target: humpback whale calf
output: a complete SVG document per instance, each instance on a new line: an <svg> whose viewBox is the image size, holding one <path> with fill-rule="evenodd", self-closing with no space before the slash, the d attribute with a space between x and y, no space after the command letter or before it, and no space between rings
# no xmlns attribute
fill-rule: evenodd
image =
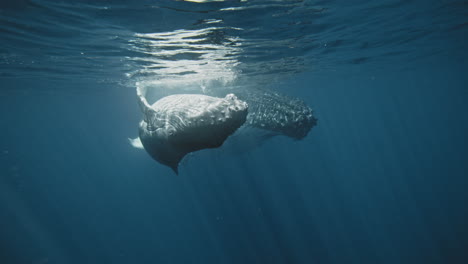
<svg viewBox="0 0 468 264"><path fill-rule="evenodd" d="M228 94L223 98L214 97L200 94L182 94L170 95L162 98L150 106L145 97L146 91L137 86L137 94L144 119L139 123L139 139L130 139L130 143L135 147L143 148L157 161L173 169L178 174L178 164L186 154L203 149L220 147L226 139L238 129L246 120L248 109L247 103L238 99L234 94Z"/></svg>

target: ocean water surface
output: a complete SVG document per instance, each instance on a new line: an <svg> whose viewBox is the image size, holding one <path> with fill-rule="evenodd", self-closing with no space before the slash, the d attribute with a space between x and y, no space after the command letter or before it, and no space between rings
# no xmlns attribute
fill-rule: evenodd
<svg viewBox="0 0 468 264"><path fill-rule="evenodd" d="M466 1L450 0L315 1L311 0L206 1L85 1L18 0L0 2L0 264L89 263L310 263L468 263L468 74L468 5ZM143 150L132 148L127 139L138 136L138 124L142 117L135 90L138 85L150 88L152 101L171 94L269 91L311 106L318 121L305 138L297 140L284 136L257 136L242 142L193 153L182 160L178 174L155 161Z"/></svg>

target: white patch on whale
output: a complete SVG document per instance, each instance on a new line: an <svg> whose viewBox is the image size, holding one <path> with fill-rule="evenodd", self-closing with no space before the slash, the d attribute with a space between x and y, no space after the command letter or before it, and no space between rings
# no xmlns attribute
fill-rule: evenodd
<svg viewBox="0 0 468 264"><path fill-rule="evenodd" d="M128 137L129 142L134 148L143 149L144 149L143 145L139 137L133 139L129 138Z"/></svg>

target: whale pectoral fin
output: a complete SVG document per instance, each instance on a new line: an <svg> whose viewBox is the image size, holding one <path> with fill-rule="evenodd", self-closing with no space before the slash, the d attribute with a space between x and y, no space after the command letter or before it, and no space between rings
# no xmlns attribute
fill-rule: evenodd
<svg viewBox="0 0 468 264"><path fill-rule="evenodd" d="M129 138L128 137L129 142L134 148L143 149L144 149L144 148L141 141L139 137L133 139Z"/></svg>

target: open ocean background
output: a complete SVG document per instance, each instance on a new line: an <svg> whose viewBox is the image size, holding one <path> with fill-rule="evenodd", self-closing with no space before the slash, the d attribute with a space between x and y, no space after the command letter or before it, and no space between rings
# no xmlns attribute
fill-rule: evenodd
<svg viewBox="0 0 468 264"><path fill-rule="evenodd" d="M390 263L439 263L460 264L468 262L468 2L453 0L231 1L96 1L9 0L0 2L0 264L236 263ZM147 153L130 147L127 138L137 136L137 126L142 116L138 106L135 91L136 82L155 86L162 95L191 90L244 87L271 89L302 100L312 107L319 122L304 140L296 141L283 137L275 137L258 146L239 146L246 151L232 151L228 148L200 151L183 160L179 175L151 159Z"/></svg>

